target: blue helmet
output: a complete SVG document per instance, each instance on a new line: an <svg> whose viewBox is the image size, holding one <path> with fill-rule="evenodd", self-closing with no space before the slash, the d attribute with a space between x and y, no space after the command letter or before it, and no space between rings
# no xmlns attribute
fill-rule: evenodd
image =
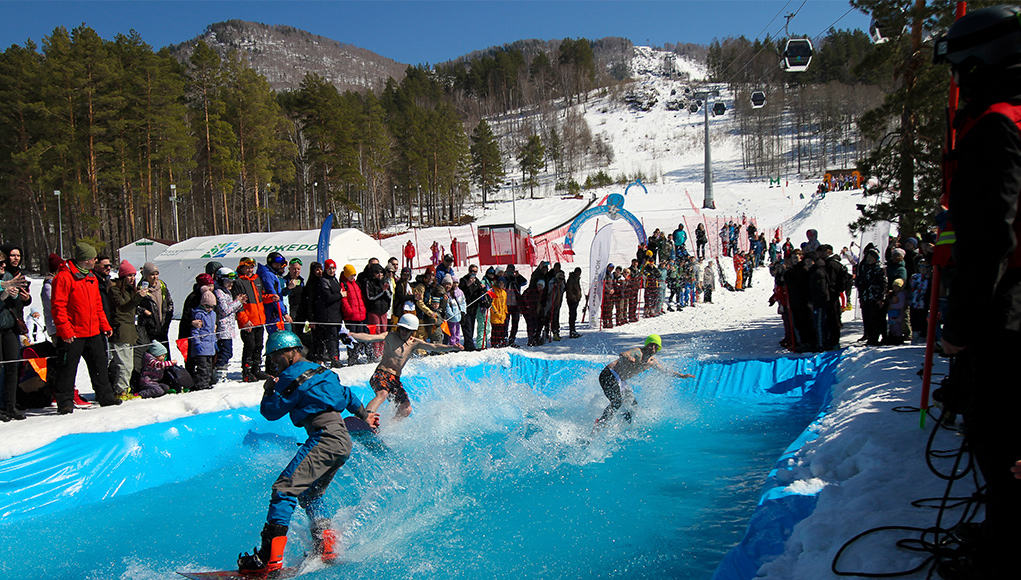
<svg viewBox="0 0 1021 580"><path fill-rule="evenodd" d="M271 335L267 341L266 350L267 355L283 350L303 347L302 343L300 339L297 335L290 331L277 331Z"/></svg>

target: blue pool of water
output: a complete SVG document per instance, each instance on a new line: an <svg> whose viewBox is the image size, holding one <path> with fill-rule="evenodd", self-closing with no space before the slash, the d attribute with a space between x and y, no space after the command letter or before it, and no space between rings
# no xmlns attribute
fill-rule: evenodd
<svg viewBox="0 0 1021 580"><path fill-rule="evenodd" d="M308 562L308 578L640 577L710 578L730 549L740 541L762 495L767 474L788 445L816 418L828 395L836 356L714 363L665 361L698 375L698 380L679 381L649 372L633 383L640 406L631 425L615 424L593 435L593 421L607 404L596 382L601 363L565 358L543 360L509 353L501 363L418 372L404 380L415 401L415 414L405 422L385 425L382 436L394 452L378 457L359 446L329 489L346 564L326 569ZM177 570L226 569L258 540L272 482L305 434L285 421L267 422L253 408L201 415L119 432L68 436L34 452L0 462L0 536L0 576L11 578L166 578ZM309 547L308 522L299 509L292 523L285 563L298 564ZM367 385L355 385L356 392L367 401Z"/></svg>

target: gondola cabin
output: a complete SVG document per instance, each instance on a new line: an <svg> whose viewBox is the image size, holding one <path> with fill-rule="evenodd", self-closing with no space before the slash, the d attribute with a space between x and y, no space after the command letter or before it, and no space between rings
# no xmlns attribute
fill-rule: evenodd
<svg viewBox="0 0 1021 580"><path fill-rule="evenodd" d="M758 109L764 107L766 101L766 97L764 91L754 91L751 95L750 99L752 107L755 109Z"/></svg>
<svg viewBox="0 0 1021 580"><path fill-rule="evenodd" d="M895 14L891 16L881 17L873 16L870 23L869 30L869 36L874 44L882 44L887 42L897 36L904 33L905 27L904 18L902 14Z"/></svg>
<svg viewBox="0 0 1021 580"><path fill-rule="evenodd" d="M788 72L805 72L809 67L813 54L813 47L809 38L793 38L787 40L782 56L781 64L781 68Z"/></svg>
<svg viewBox="0 0 1021 580"><path fill-rule="evenodd" d="M716 102L713 106L712 112L714 116L722 116L726 111L726 105L722 102Z"/></svg>

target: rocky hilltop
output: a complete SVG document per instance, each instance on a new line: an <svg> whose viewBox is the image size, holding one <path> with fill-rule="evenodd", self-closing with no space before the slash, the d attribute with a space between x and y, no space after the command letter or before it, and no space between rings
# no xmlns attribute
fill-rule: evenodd
<svg viewBox="0 0 1021 580"><path fill-rule="evenodd" d="M209 25L202 35L169 48L182 62L188 59L197 41L202 40L223 56L233 49L242 53L252 68L264 76L275 90L296 89L307 72L313 72L328 80L341 91L375 89L381 88L388 78L402 79L407 66L362 48L340 42L289 26L264 24L239 20L230 20Z"/></svg>

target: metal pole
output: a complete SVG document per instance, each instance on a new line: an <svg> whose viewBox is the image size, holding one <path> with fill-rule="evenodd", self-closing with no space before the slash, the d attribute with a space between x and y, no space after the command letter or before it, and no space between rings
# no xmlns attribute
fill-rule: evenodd
<svg viewBox="0 0 1021 580"><path fill-rule="evenodd" d="M171 195L169 200L172 202L173 218L175 237L175 241L180 241L178 214L176 187L176 184L170 184Z"/></svg>
<svg viewBox="0 0 1021 580"><path fill-rule="evenodd" d="M514 187L514 182L512 182L510 190L512 198L513 227L514 253L514 262L516 265L518 258L518 234L516 216L516 195ZM523 181L522 185L524 185Z"/></svg>
<svg viewBox="0 0 1021 580"><path fill-rule="evenodd" d="M62 225L61 190L54 190L54 194L58 200L58 227L59 247L61 258L65 257L64 254L63 242Z"/></svg>
<svg viewBox="0 0 1021 580"><path fill-rule="evenodd" d="M703 101L704 117L704 180L704 199L703 208L711 209L715 209L714 199L713 199L711 159L711 148L709 134L709 93Z"/></svg>

